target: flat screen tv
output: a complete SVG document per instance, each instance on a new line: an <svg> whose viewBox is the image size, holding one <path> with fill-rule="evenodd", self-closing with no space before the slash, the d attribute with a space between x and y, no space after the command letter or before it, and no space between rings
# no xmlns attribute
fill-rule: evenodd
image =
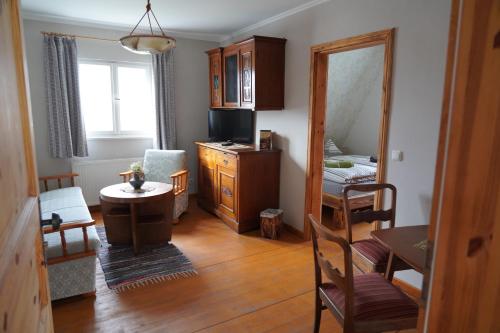
<svg viewBox="0 0 500 333"><path fill-rule="evenodd" d="M238 143L253 143L254 126L253 125L253 112L249 110L230 109L232 110L209 110L208 114L209 132L209 138L211 142L231 141Z"/></svg>

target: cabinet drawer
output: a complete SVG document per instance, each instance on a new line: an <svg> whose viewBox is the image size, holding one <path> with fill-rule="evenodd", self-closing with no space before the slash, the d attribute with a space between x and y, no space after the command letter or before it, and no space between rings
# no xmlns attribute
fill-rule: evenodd
<svg viewBox="0 0 500 333"><path fill-rule="evenodd" d="M198 156L199 154L199 159L203 161L210 162L213 160L213 155L212 150L209 149L204 147L199 147L199 149Z"/></svg>
<svg viewBox="0 0 500 333"><path fill-rule="evenodd" d="M216 163L228 169L235 171L237 170L237 159L234 155L226 153L218 152L216 155Z"/></svg>

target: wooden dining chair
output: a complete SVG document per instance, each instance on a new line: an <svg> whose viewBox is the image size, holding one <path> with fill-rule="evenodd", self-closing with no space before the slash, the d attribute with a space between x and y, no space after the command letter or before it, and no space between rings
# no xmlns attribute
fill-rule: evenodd
<svg viewBox="0 0 500 333"><path fill-rule="evenodd" d="M377 273L370 273L353 276L353 270L351 248L349 244L344 238L336 236L329 230L316 222L313 216L309 215L311 225L315 270L315 309L314 332L319 332L322 311L328 308L343 328L343 333L351 333L362 332L366 333L391 331L417 328L418 305L397 287L393 285L381 275ZM335 268L319 249L318 238L337 244L342 249L344 262L344 273L342 274L339 269ZM329 281L324 283L322 273Z"/></svg>
<svg viewBox="0 0 500 333"><path fill-rule="evenodd" d="M388 263L391 251L376 240L371 238L359 240L353 242L352 237L352 225L357 223L364 222L370 223L378 221L389 221L389 228L393 228L395 224L396 203L397 191L395 186L391 184L382 183L380 184L363 184L349 185L345 187L343 192L344 208L344 212L346 219L346 238L352 249L353 264L364 273L373 272L386 273ZM363 193L370 193L385 190L391 191L391 196L390 207L386 210L375 210L372 208L361 210L352 210L348 199L350 192ZM393 257L391 268L391 273L386 276L387 279L392 280L392 275L394 271L411 269L411 267L399 258Z"/></svg>

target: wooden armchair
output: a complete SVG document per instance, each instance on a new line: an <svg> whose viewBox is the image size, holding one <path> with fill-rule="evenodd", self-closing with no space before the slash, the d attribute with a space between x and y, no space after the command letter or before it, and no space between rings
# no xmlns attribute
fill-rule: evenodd
<svg viewBox="0 0 500 333"><path fill-rule="evenodd" d="M174 214L174 224L177 223L180 215L187 210L188 204L188 178L189 174L187 168L187 159L186 152L182 150L165 150L149 149L145 151L143 167L144 171L145 180L172 184L175 197ZM124 182L129 181L132 174L131 170L120 173Z"/></svg>
<svg viewBox="0 0 500 333"><path fill-rule="evenodd" d="M379 273L372 273L353 276L351 247L345 239L334 235L331 231L319 224L312 215L308 215L312 227L311 229L315 270L315 309L314 332L319 332L322 311L328 309L332 313L343 328L343 332L348 333L363 332L365 333L391 331L416 328L418 315L418 305L398 288L385 279ZM319 249L318 238L322 238L327 242L332 242L338 245L343 253L344 273L332 265ZM329 281L323 284L323 273Z"/></svg>
<svg viewBox="0 0 500 333"><path fill-rule="evenodd" d="M397 189L391 184L358 184L346 186L343 193L344 209L344 214L346 218L346 238L352 249L352 257L355 265L363 272L372 272L385 273L391 251L374 239L366 239L355 241L352 240L352 225L356 223L365 222L371 223L381 221L389 221L389 227L393 228L395 224L396 203ZM349 192L352 191L370 193L387 190L391 191L391 204L388 210L374 210L373 206L370 208L362 210L353 210L349 199ZM394 258L393 267L394 271L411 269L411 267L403 261L398 258ZM385 277L392 281L392 272L389 276Z"/></svg>

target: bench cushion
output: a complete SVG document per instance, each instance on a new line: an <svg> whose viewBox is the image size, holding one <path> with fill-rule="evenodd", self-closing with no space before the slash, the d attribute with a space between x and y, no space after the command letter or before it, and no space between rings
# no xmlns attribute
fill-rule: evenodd
<svg viewBox="0 0 500 333"><path fill-rule="evenodd" d="M48 191L40 194L40 204L42 219L50 219L52 213L58 213L65 224L73 221L88 221L92 219L81 190L79 187L71 187ZM81 228L66 230L65 235L68 254L78 253L84 251L83 232ZM60 233L52 233L43 235L48 244L46 252L48 258L58 257L63 255L62 250ZM95 227L87 227L87 233L89 241L89 247L94 250L98 247L100 243Z"/></svg>

